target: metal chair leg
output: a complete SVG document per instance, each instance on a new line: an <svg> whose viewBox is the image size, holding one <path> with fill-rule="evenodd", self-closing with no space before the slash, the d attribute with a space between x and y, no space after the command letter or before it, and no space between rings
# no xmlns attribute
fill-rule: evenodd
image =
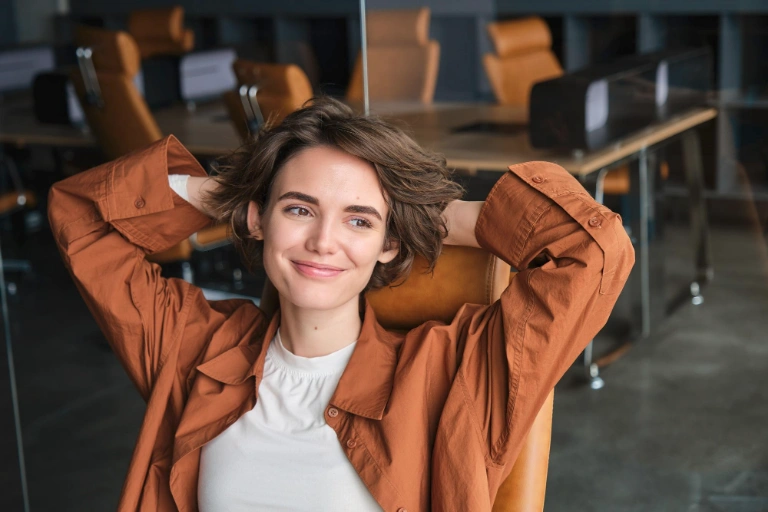
<svg viewBox="0 0 768 512"><path fill-rule="evenodd" d="M696 256L697 286L697 292L714 277L709 225L703 193L704 188L703 179L703 167L700 137L696 130L689 130L683 134L682 139L684 153L686 177L689 195L689 208L694 239L694 247Z"/></svg>
<svg viewBox="0 0 768 512"><path fill-rule="evenodd" d="M582 359L585 375L589 383L591 389L596 390L603 388L605 384L604 380L599 375L599 368L596 362L593 362L592 353L594 340L591 340L587 347L584 350L582 354Z"/></svg>

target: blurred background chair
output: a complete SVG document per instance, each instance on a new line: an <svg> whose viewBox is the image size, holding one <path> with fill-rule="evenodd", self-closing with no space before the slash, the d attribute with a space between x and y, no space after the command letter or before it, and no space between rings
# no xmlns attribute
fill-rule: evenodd
<svg viewBox="0 0 768 512"><path fill-rule="evenodd" d="M468 303L489 304L500 298L502 292L514 277L509 265L493 255L481 249L465 247L446 246L439 258L432 273L426 273L427 265L425 259L417 257L410 275L403 284L369 292L367 298L374 310L379 323L388 330L407 331L429 320L438 320L449 324L462 305ZM541 408L510 474L500 487L493 508L493 512L541 512L544 506L551 436L554 390L549 395ZM270 316L277 310L278 296L274 286L267 280L262 295L260 307Z"/></svg>
<svg viewBox="0 0 768 512"><path fill-rule="evenodd" d="M550 31L545 21L537 16L522 19L489 23L487 29L496 53L486 53L483 58L484 66L494 93L498 102L505 105L514 105L527 108L529 104L530 92L533 85L538 82L562 76L563 70L551 48L552 42Z"/></svg>
<svg viewBox="0 0 768 512"><path fill-rule="evenodd" d="M369 96L371 100L399 101L416 101L426 104L431 104L434 96L440 60L440 46L437 41L429 39L430 9L425 7L413 10L370 11L366 19L367 31L368 74ZM362 61L358 54L347 91L347 99L351 101L363 101Z"/></svg>
<svg viewBox="0 0 768 512"><path fill-rule="evenodd" d="M87 121L105 156L111 160L155 142L163 136L149 108L134 84L134 78L140 67L140 53L137 45L131 36L125 32L80 26L76 31L75 37L77 46L92 49L93 77L89 77L89 63L87 58L82 59L81 74L74 74L72 78L77 94L80 99ZM150 260L160 263L181 262L185 280L191 281L193 277L189 260L194 250L210 250L227 244L229 240L226 226L221 225L203 230L168 250L148 256Z"/></svg>
<svg viewBox="0 0 768 512"><path fill-rule="evenodd" d="M128 31L137 44L141 58L147 58L158 55L181 55L191 51L194 47L194 31L184 28L184 10L182 6L154 9L144 9L131 12L128 22Z"/></svg>
<svg viewBox="0 0 768 512"><path fill-rule="evenodd" d="M255 62L238 58L232 65L238 84L238 90L225 93L223 98L231 119L244 142L259 129L261 123L279 124L285 116L298 109L313 97L312 87L305 73L296 64L276 64Z"/></svg>

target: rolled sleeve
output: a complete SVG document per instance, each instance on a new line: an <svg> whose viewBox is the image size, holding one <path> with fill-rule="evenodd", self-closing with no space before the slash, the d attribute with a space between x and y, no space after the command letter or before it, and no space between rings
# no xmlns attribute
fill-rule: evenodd
<svg viewBox="0 0 768 512"><path fill-rule="evenodd" d="M487 199L478 219L476 227L476 236L480 245L506 261L519 270L525 270L542 251L542 245L531 241L531 237L544 230L540 223L543 213L554 205L559 206L573 221L577 222L602 251L604 260L601 272L600 294L619 293L634 262L633 252L624 250L628 240L619 215L594 201L577 180L560 166L546 162L531 162L513 166L497 183Z"/></svg>

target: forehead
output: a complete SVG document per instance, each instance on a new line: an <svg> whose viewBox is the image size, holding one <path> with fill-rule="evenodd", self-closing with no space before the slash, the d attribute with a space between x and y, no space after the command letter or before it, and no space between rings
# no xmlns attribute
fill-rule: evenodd
<svg viewBox="0 0 768 512"><path fill-rule="evenodd" d="M386 201L376 171L370 163L336 148L321 146L306 149L289 159L277 175L273 184L272 196L277 197L289 191L305 193L319 199L321 203L365 204L386 209Z"/></svg>

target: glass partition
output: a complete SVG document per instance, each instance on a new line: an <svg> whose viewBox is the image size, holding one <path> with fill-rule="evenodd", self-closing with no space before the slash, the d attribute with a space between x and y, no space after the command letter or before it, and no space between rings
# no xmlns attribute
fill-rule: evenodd
<svg viewBox="0 0 768 512"><path fill-rule="evenodd" d="M134 36L141 64L129 78L153 134L175 135L209 172L216 173L218 162L315 96L330 95L364 114L379 116L404 129L421 146L442 156L471 201L484 201L510 166L538 160L558 164L575 178L554 191L547 176L526 176L524 167L514 168L527 186L547 195L548 211L559 210L574 191L590 213L581 225L589 231L593 216L610 215L581 192L618 214L635 250L635 265L608 320L557 385L545 493L547 512L666 510L754 512L768 509L768 473L764 428L768 421L768 319L768 68L761 57L768 43L768 7L757 1L694 3L678 0L663 3L628 0L563 1L463 0L202 1L182 0L183 21L174 37L162 42L142 40L133 11L168 8L167 2L67 0L39 12L30 5L3 9L0 56L0 243L3 264L0 325L0 510L22 510L27 490L30 510L110 510L117 505L134 450L147 406L115 356L63 264L47 221L47 195L53 183L141 148L109 147L141 133L135 126L117 138L103 131L98 116L115 105L100 59L106 50L81 34L81 24ZM220 234L187 239L178 258L158 262L161 275L193 282L211 300L246 299L267 308L264 269L248 270L239 252ZM44 64L17 66L17 54L44 51ZM152 471L167 471L174 447L152 459ZM74 49L90 43L93 58L78 61ZM550 266L557 254L544 253L530 265ZM19 190L30 191L29 200L6 199ZM593 238L608 245L604 229ZM177 429L159 419L157 429Z"/></svg>

